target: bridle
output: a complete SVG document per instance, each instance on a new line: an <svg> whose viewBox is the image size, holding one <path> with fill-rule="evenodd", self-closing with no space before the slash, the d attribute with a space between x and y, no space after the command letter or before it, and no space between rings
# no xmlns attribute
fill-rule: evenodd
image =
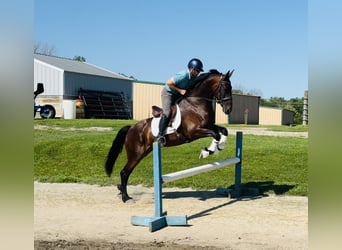
<svg viewBox="0 0 342 250"><path fill-rule="evenodd" d="M223 92L222 94L223 86L226 84L230 84L230 82L223 80L222 79L222 74L221 76L221 80L219 82L217 90L218 96L215 96L216 100L216 102L222 105L223 102L227 101L232 100L232 96L228 97L221 97L225 94Z"/></svg>
<svg viewBox="0 0 342 250"><path fill-rule="evenodd" d="M223 87L226 84L230 84L230 82L223 80L223 75L221 75L221 79L220 80L217 88L215 92L218 94L216 95L214 95L214 99L209 99L211 98L202 97L188 96L185 98L189 98L205 100L211 102L215 101L216 103L223 104L223 102L227 101L232 100L232 96L228 97L223 97L224 93L222 93Z"/></svg>

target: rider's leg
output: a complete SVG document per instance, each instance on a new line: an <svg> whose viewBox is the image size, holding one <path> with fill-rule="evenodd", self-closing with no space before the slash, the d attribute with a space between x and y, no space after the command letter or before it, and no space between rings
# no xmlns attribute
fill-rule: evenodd
<svg viewBox="0 0 342 250"><path fill-rule="evenodd" d="M159 133L157 139L158 143L162 144L160 145L165 145L166 142L165 137L166 130L168 125L169 119L164 113L161 117L159 124Z"/></svg>
<svg viewBox="0 0 342 250"><path fill-rule="evenodd" d="M165 145L166 140L165 139L166 128L167 128L169 121L171 113L171 107L173 98L171 93L167 92L165 88L164 87L161 93L162 106L163 110L163 114L161 117L159 125L159 133L157 139L158 143L162 144L160 145Z"/></svg>

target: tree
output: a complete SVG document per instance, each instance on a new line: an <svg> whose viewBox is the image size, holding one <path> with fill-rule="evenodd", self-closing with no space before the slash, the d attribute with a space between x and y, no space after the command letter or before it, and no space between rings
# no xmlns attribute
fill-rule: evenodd
<svg viewBox="0 0 342 250"><path fill-rule="evenodd" d="M302 124L303 120L303 112L304 98L292 98L288 101L287 106L288 107L284 107L290 110L294 111L294 123L297 124Z"/></svg>
<svg viewBox="0 0 342 250"><path fill-rule="evenodd" d="M239 89L233 89L232 92L234 94L243 94L243 91Z"/></svg>
<svg viewBox="0 0 342 250"><path fill-rule="evenodd" d="M34 45L34 53L38 54L49 55L47 56L52 56L56 54L56 49L54 45L50 45L46 43L42 45L40 42L35 42Z"/></svg>
<svg viewBox="0 0 342 250"><path fill-rule="evenodd" d="M252 89L248 90L241 85L242 84L237 84L235 88L232 91L233 94L241 94L245 95L260 96L262 95L262 91L258 89Z"/></svg>
<svg viewBox="0 0 342 250"><path fill-rule="evenodd" d="M123 73L119 72L118 74L119 74L125 77L131 78L133 80L137 80L134 76L130 75L132 76L129 76Z"/></svg>
<svg viewBox="0 0 342 250"><path fill-rule="evenodd" d="M81 56L74 56L73 60L82 62L86 62L86 61L85 57Z"/></svg>

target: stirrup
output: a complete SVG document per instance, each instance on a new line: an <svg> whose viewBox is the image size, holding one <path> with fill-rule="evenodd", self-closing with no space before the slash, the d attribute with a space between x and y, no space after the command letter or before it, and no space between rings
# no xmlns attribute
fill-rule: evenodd
<svg viewBox="0 0 342 250"><path fill-rule="evenodd" d="M166 141L165 136L159 136L157 137L157 141L160 145L164 146L166 143Z"/></svg>

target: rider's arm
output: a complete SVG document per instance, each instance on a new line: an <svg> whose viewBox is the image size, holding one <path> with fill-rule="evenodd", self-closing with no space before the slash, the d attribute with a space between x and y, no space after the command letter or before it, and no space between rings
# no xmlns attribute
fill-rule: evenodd
<svg viewBox="0 0 342 250"><path fill-rule="evenodd" d="M182 95L183 95L187 92L186 91L185 89L178 88L175 83L172 77L166 81L167 85L172 89L175 90Z"/></svg>

